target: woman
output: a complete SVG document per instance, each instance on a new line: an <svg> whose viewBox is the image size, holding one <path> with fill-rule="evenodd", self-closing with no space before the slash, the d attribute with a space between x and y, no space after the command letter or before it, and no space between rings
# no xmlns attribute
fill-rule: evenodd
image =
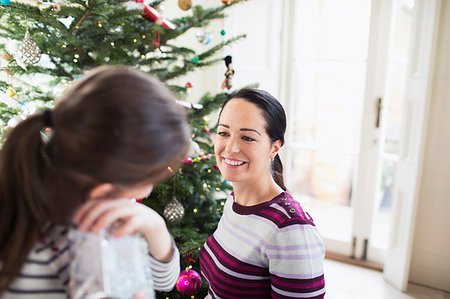
<svg viewBox="0 0 450 299"><path fill-rule="evenodd" d="M202 274L209 284L208 298L322 298L325 294L323 269L324 247L322 239L311 218L285 188L282 173L282 165L278 153L284 142L284 135L286 128L286 117L283 107L275 98L265 91L254 89L243 89L230 95L225 102L219 115L216 138L214 142L217 164L223 177L233 183L233 192L225 205L223 215L215 232L204 245L201 254L200 263Z"/></svg>
<svg viewBox="0 0 450 299"><path fill-rule="evenodd" d="M122 225L115 233L115 237L138 233L142 234L147 242L153 273L154 289L167 291L173 288L179 273L179 255L162 217L145 205L133 203L130 199L146 197L154 186L169 175L168 167L177 168L187 150L190 136L185 114L177 104L167 89L157 80L133 69L122 67L99 67L65 91L53 111L47 111L30 116L13 129L7 137L0 154L0 292L5 298L67 298L69 254L68 227L72 220L83 231L96 232L120 221Z"/></svg>

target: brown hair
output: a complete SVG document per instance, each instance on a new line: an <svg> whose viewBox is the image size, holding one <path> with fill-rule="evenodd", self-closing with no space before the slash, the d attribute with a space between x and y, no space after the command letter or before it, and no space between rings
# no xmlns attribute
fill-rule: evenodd
<svg viewBox="0 0 450 299"><path fill-rule="evenodd" d="M29 117L16 126L8 135L0 154L0 294L4 292L20 270L40 231L46 222L59 223L69 223L74 212L87 199L90 189L102 183L111 183L119 188L132 186L144 183L153 184L160 182L169 175L168 167L178 168L187 151L190 133L185 113L162 83L152 77L130 68L114 66L96 68L65 92L51 113L51 134L47 142L42 139L44 122L50 123L49 113L40 113Z"/></svg>
<svg viewBox="0 0 450 299"><path fill-rule="evenodd" d="M223 104L219 114L219 118L224 108L230 100L237 98L241 98L248 102L255 104L262 112L263 117L265 118L266 124L265 129L272 142L280 140L282 146L284 143L284 136L286 129L286 115L283 107L275 97L263 90L258 89L246 88L234 92L229 95ZM272 177L277 184L284 190L286 190L283 177L283 168L281 160L278 153L274 158L271 164Z"/></svg>

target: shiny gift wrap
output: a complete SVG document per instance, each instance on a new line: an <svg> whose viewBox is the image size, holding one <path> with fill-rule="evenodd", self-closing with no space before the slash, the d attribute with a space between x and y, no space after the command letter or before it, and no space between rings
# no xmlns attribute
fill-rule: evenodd
<svg viewBox="0 0 450 299"><path fill-rule="evenodd" d="M74 231L70 233L71 243L70 252L72 259L70 266L70 280L69 287L72 298L86 298L90 299L99 298L118 298L122 299L133 298L136 294L141 298L147 298L151 299L155 298L149 255L146 241L140 235L127 236L116 238L112 237L108 230L102 230L98 235L79 231Z"/></svg>

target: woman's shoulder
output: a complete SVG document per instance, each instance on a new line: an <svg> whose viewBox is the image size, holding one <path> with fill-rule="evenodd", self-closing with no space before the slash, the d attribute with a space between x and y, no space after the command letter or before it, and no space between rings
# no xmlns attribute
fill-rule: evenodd
<svg viewBox="0 0 450 299"><path fill-rule="evenodd" d="M315 226L313 218L304 210L299 201L294 198L289 191L285 191L273 199L271 205L272 209L276 209L281 217L278 217L283 220L279 225L281 227L292 225L308 225Z"/></svg>

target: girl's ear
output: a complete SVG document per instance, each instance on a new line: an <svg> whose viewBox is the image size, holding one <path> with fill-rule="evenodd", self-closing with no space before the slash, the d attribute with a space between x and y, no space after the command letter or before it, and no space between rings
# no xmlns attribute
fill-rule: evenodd
<svg viewBox="0 0 450 299"><path fill-rule="evenodd" d="M110 183L103 183L99 185L98 185L92 189L89 193L89 199L99 199L107 197L112 193L115 189L114 185Z"/></svg>
<svg viewBox="0 0 450 299"><path fill-rule="evenodd" d="M271 153L270 158L273 159L278 153L282 145L280 140L276 140L276 141L272 143Z"/></svg>

